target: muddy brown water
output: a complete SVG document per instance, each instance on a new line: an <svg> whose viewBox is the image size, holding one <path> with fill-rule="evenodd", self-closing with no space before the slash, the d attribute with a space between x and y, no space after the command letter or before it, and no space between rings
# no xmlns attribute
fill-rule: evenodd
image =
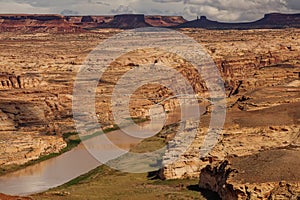
<svg viewBox="0 0 300 200"><path fill-rule="evenodd" d="M81 175L86 173L102 164L93 157L85 148L83 144L80 144L79 146L70 151L59 156L25 168L21 170L5 175L0 177L0 193L3 193L11 195L28 195L45 191L51 188L59 186ZM107 133L108 138L116 145L123 149L128 150L134 145L138 144L143 139L138 139L134 140L129 136L125 134L120 130ZM167 124L178 122L180 118L180 112L177 111L168 116ZM143 126L139 126L141 135L145 130ZM193 113L194 108L189 108L191 112L189 113ZM201 113L204 113L204 109L200 108ZM157 128L148 126L148 128Z"/></svg>

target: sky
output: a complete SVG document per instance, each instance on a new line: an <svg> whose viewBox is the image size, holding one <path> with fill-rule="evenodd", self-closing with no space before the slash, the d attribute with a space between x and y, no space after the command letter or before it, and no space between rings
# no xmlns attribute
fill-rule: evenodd
<svg viewBox="0 0 300 200"><path fill-rule="evenodd" d="M262 18L267 13L279 12L284 13L300 13L300 0L0 0L0 14L14 13L54 14L75 15L110 15L131 13L134 14L159 15L180 15L189 20L195 19L198 16L207 16L209 19L227 22L236 22L253 21Z"/></svg>

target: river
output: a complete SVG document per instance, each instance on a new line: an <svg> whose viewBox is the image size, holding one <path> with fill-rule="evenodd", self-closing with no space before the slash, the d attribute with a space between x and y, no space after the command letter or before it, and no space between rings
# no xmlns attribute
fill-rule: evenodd
<svg viewBox="0 0 300 200"><path fill-rule="evenodd" d="M94 158L85 148L81 143L79 146L59 156L25 168L20 170L0 177L0 193L3 193L11 195L28 195L44 191L61 185L101 165L101 163ZM129 136L125 134L120 130L119 130L108 133L107 137L115 144L123 149L128 150L134 145L138 144L142 139L138 139L134 140ZM169 115L168 124L178 121L179 117L179 113L175 111L173 115ZM141 126L139 132L148 131ZM203 107L199 112L204 113ZM192 111L194 108L188 108Z"/></svg>

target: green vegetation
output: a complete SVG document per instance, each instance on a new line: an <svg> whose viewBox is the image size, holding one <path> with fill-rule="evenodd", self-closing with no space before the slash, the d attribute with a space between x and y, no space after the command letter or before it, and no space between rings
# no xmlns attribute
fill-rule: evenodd
<svg viewBox="0 0 300 200"><path fill-rule="evenodd" d="M33 196L33 199L40 200L44 200L51 199L56 200L63 199L78 200L87 199L91 200L106 199L146 199L206 199L201 197L201 193L195 189L198 182L198 180L187 180L165 181L154 179L147 174L132 174L120 172L109 168L105 166L101 166L84 175L77 178L64 185L44 193Z"/></svg>

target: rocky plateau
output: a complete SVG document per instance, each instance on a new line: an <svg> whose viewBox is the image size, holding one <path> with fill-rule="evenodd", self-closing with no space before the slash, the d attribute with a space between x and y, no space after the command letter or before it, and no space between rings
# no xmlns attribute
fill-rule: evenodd
<svg viewBox="0 0 300 200"><path fill-rule="evenodd" d="M197 135L189 149L173 164L164 166L160 173L161 179L199 178L199 187L217 192L222 199L300 199L299 153L300 137L300 30L295 28L242 30L208 30L192 28L183 28L178 30L197 41L213 59L225 83L227 112L226 121L218 142L208 156L200 158L199 149L201 149L210 122L212 105L199 101L206 111L201 117L201 123L197 130ZM175 26L186 21L180 17L142 16L130 16L132 24L126 24L129 20L120 16L110 17L68 17L48 15L37 16L25 15L16 16L0 15L0 58L0 167L15 164L23 164L44 155L59 151L66 146L61 134L76 131L74 124L72 111L73 87L77 73L90 52L101 42L123 30L117 28L156 26ZM197 93L206 97L207 89L205 82L187 61L174 54L153 49L140 49L121 56L112 62L98 83L95 108L98 120L103 126L111 127L114 123L111 105L111 96L115 85L127 71L143 65L164 64L177 70L189 81ZM159 85L146 85L137 90L130 103L130 113L133 118L149 118L149 107L173 95L171 91ZM180 105L175 98L162 103L167 113L171 113ZM172 146L165 155L164 160L168 160L174 149L182 150L176 136ZM104 28L90 31L96 25ZM49 20L57 25L49 25ZM0 195L0 199L10 198ZM82 103L87 108L94 105L86 105ZM24 26L27 22L31 25Z"/></svg>

